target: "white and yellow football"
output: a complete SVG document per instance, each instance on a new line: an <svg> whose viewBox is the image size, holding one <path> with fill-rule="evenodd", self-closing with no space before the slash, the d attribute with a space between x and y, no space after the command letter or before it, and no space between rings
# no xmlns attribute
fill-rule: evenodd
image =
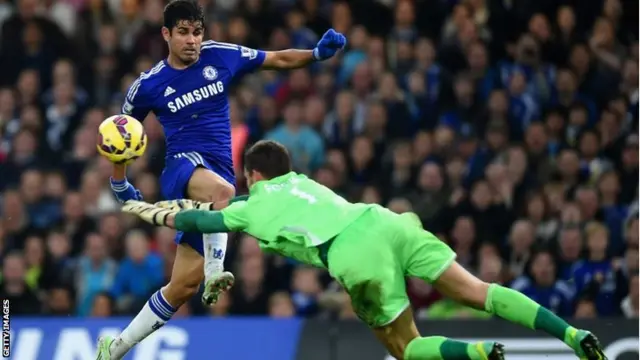
<svg viewBox="0 0 640 360"><path fill-rule="evenodd" d="M144 154L147 144L147 137L141 122L130 116L126 115L115 115L104 120L100 125L98 129L98 136L97 149L99 153L115 164L129 164Z"/></svg>

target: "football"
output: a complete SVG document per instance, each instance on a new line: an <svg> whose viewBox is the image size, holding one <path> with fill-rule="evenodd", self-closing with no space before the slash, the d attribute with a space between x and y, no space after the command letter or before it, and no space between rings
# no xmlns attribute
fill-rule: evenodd
<svg viewBox="0 0 640 360"><path fill-rule="evenodd" d="M133 117L125 115L115 115L104 120L100 125L98 129L97 151L114 164L129 164L144 154L147 144L147 137L142 124Z"/></svg>

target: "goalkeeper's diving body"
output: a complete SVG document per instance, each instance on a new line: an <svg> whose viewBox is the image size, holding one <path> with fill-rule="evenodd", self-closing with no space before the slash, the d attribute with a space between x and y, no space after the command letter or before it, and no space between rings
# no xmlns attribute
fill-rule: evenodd
<svg viewBox="0 0 640 360"><path fill-rule="evenodd" d="M342 285L350 296L355 314L372 329L376 336L396 359L419 360L434 359L457 360L500 360L504 358L502 345L492 342L466 343L439 336L421 337L416 328L405 287L405 276L415 276L432 283L439 292L459 302L529 328L542 330L566 343L580 359L595 360L606 359L598 341L590 332L572 327L560 318L519 292L496 284L485 283L469 273L455 261L456 255L449 247L423 228L415 215L410 213L399 215L377 205L350 203L327 188L304 176L291 171L289 155L282 145L271 141L259 141L245 153L245 172L250 196L236 198L220 211L198 210L213 208L213 204L201 204L186 200L161 202L154 205L138 201L128 201L122 211L134 214L152 224L171 227L183 231L207 233L234 231L246 232L257 239L261 248L315 266L328 269L330 275Z"/></svg>

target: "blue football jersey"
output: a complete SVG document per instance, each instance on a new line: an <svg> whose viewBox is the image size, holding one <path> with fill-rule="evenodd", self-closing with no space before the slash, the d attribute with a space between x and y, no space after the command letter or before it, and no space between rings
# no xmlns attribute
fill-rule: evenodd
<svg viewBox="0 0 640 360"><path fill-rule="evenodd" d="M121 112L142 121L150 111L155 114L162 126L165 134L166 148L166 157L184 153L196 152L210 162L232 169L230 120L228 98L228 88L234 78L250 72L261 66L265 58L265 52L233 44L210 41L202 42L200 57L198 61L185 69L179 70L170 67L165 59L148 71L141 74L130 86Z"/></svg>

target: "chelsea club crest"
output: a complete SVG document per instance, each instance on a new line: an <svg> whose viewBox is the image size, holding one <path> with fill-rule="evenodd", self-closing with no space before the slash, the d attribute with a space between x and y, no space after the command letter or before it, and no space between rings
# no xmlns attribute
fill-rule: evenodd
<svg viewBox="0 0 640 360"><path fill-rule="evenodd" d="M216 79L218 75L218 73L216 69L214 67L210 66L206 66L203 70L203 74L204 78L210 81L212 81Z"/></svg>

